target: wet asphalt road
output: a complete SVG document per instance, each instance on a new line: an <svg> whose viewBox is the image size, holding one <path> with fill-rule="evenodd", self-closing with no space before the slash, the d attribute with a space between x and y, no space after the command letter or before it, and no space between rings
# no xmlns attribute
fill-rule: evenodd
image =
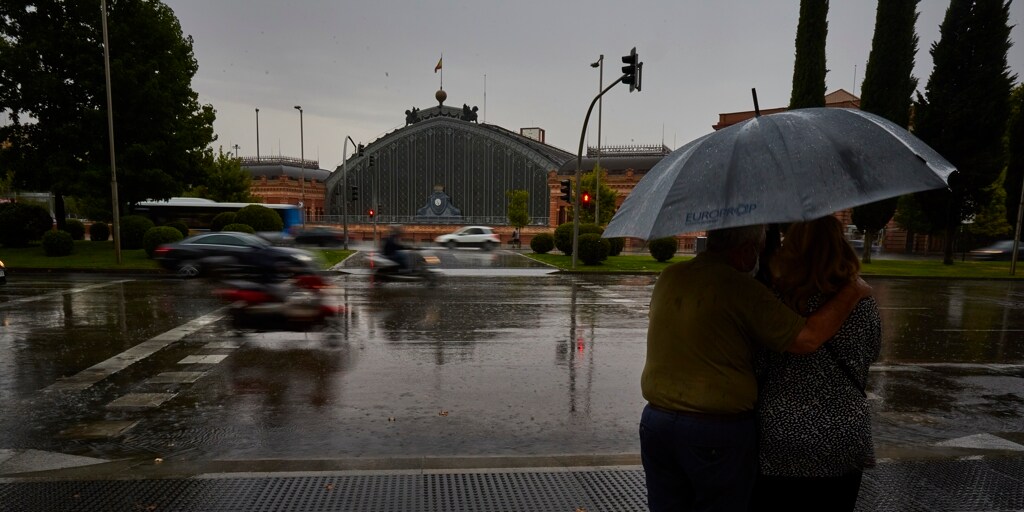
<svg viewBox="0 0 1024 512"><path fill-rule="evenodd" d="M36 274L12 275L0 294L0 450L32 449L108 459L157 457L188 461L255 459L331 459L368 457L545 456L564 454L632 454L638 452L637 421L643 403L638 384L643 363L647 305L655 277L551 274L512 252L438 251L445 273L439 285L372 282L358 256L330 280L338 286L335 299L348 312L318 333L232 331L211 283L158 277ZM871 278L883 316L883 349L867 388L875 408L875 437L880 457L914 457L952 450L983 453L1024 451L1024 283Z"/></svg>

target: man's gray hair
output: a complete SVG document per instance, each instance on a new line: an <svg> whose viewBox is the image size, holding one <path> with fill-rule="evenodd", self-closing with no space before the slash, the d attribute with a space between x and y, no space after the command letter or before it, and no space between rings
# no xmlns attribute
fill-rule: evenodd
<svg viewBox="0 0 1024 512"><path fill-rule="evenodd" d="M725 252L739 247L747 243L762 244L765 239L765 225L754 225L752 226L747 226L709 231L707 239L707 250L711 252Z"/></svg>

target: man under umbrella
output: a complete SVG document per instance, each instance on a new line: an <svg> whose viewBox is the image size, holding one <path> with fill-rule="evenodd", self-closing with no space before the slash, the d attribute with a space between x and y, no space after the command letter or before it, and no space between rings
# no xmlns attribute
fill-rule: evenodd
<svg viewBox="0 0 1024 512"><path fill-rule="evenodd" d="M834 335L859 301L871 294L871 289L860 277L843 288L832 300L808 318L801 317L776 298L770 290L752 277L758 270L758 257L765 243L765 226L758 225L709 231L706 251L689 260L667 267L658 278L651 298L646 361L641 380L642 393L647 402L640 423L641 455L646 477L649 510L746 510L757 469L756 420L753 411L758 392L752 362L755 343L777 351L809 354Z"/></svg>

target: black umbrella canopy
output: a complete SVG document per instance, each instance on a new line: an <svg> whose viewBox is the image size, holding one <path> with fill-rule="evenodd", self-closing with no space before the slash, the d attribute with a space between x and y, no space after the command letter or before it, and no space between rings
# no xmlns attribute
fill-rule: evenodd
<svg viewBox="0 0 1024 512"><path fill-rule="evenodd" d="M605 237L629 237L652 239L679 234L749 225L813 220L837 211L909 193L945 187L955 168L933 149L901 127L881 117L855 109L811 108L760 116L701 137L672 152L649 171L629 195L604 232Z"/></svg>

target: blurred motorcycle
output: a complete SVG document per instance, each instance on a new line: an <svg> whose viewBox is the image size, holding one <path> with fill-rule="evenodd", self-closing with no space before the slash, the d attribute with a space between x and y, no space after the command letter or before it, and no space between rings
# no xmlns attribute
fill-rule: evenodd
<svg viewBox="0 0 1024 512"><path fill-rule="evenodd" d="M416 250L407 250L403 252L407 264L404 265L379 253L374 253L370 256L369 261L373 274L374 280L391 281L425 282L429 285L435 285L439 279L440 273L436 267L441 262L437 256L428 251Z"/></svg>
<svg viewBox="0 0 1024 512"><path fill-rule="evenodd" d="M329 298L332 287L321 276L313 274L301 274L286 280L276 282L235 279L224 281L215 293L224 300L231 303L230 313L233 327L237 329L307 331L323 326L329 319L341 313L343 307L332 304Z"/></svg>

